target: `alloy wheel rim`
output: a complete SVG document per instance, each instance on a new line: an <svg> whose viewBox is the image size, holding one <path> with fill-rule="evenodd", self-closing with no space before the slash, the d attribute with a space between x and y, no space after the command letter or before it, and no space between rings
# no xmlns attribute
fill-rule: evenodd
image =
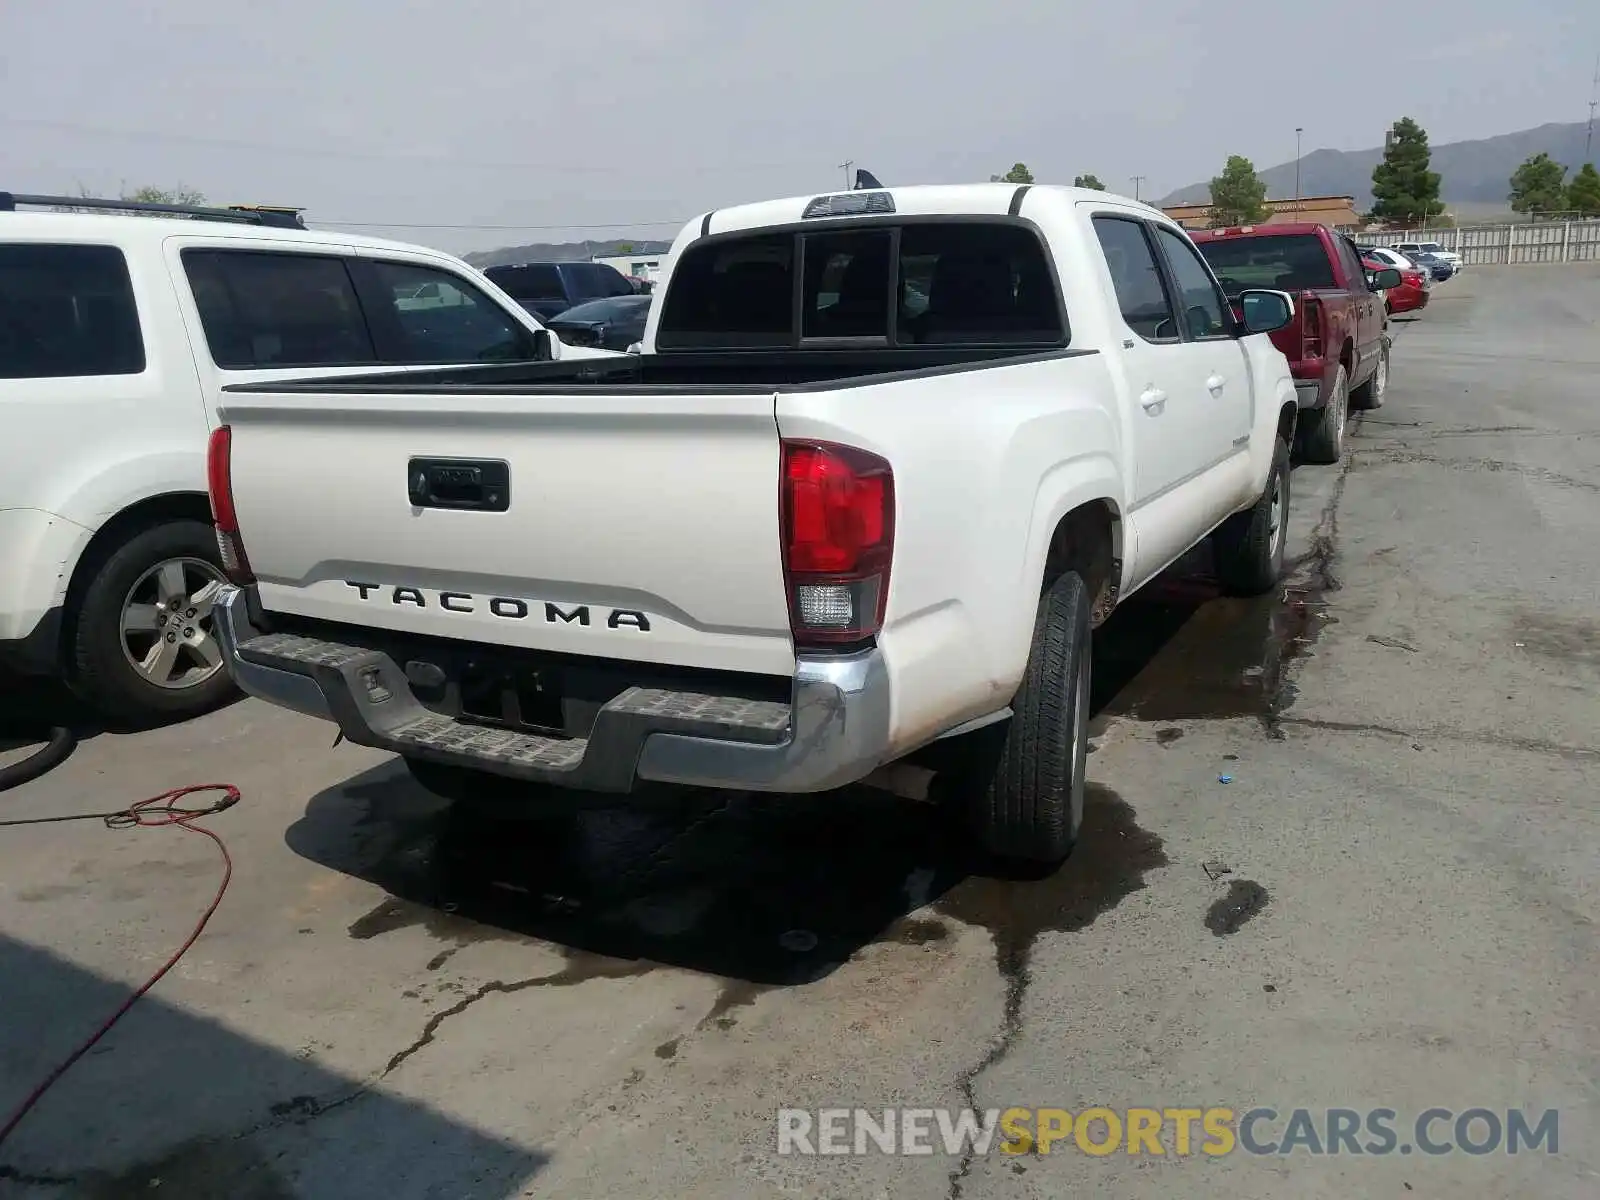
<svg viewBox="0 0 1600 1200"><path fill-rule="evenodd" d="M1275 560L1282 548L1284 537L1283 507L1283 483L1281 475L1275 473L1273 488L1269 505L1269 542L1272 556Z"/></svg>
<svg viewBox="0 0 1600 1200"><path fill-rule="evenodd" d="M214 633L214 604L225 580L213 564L192 556L163 560L144 572L126 593L120 612L119 638L125 660L143 680L164 690L179 691L201 686L223 669L222 651Z"/></svg>

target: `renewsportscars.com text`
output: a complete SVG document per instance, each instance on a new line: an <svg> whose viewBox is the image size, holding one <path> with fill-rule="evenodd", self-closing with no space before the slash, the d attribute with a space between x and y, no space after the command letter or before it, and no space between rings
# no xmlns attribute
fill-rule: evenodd
<svg viewBox="0 0 1600 1200"><path fill-rule="evenodd" d="M1213 1107L1091 1108L1014 1107L1005 1109L887 1108L779 1109L777 1116L777 1148L780 1155L890 1155L1043 1154L1067 1148L1088 1155L1219 1156L1241 1153L1258 1156L1313 1155L1353 1156L1559 1153L1559 1111L1433 1107L1407 1117L1390 1108L1249 1108Z"/></svg>

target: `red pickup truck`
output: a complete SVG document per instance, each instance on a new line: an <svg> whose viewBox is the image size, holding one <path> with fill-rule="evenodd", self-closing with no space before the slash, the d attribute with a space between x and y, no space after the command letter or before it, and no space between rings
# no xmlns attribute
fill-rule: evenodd
<svg viewBox="0 0 1600 1200"><path fill-rule="evenodd" d="M1375 408L1382 404L1388 376L1390 342L1381 290L1400 285L1399 272L1389 269L1374 273L1365 272L1355 242L1324 224L1289 223L1196 231L1190 235L1231 299L1248 287L1287 291L1297 299L1294 320L1270 336L1289 361L1301 408L1296 438L1299 454L1307 462L1331 464L1340 460L1348 407Z"/></svg>

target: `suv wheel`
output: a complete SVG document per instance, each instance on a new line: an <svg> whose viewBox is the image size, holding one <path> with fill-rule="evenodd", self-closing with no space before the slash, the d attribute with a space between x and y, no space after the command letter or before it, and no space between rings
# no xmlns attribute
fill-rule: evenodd
<svg viewBox="0 0 1600 1200"><path fill-rule="evenodd" d="M1032 648L1021 687L1012 701L1013 716L1009 720L972 733L964 762L955 772L956 801L980 844L1001 874L1035 874L1039 867L1053 868L1072 851L1082 822L1088 738L1092 649L1089 590L1076 572L1065 572L1044 591L1039 604Z"/></svg>
<svg viewBox="0 0 1600 1200"><path fill-rule="evenodd" d="M235 694L214 631L213 603L225 582L212 526L196 520L177 520L141 531L116 548L97 565L75 611L69 615L70 683L83 699L110 718L134 722L186 718L207 711Z"/></svg>

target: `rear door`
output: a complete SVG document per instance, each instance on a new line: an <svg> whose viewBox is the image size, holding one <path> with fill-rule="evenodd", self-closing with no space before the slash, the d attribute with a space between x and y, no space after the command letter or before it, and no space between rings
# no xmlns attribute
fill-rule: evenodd
<svg viewBox="0 0 1600 1200"><path fill-rule="evenodd" d="M1379 358L1386 317L1382 296L1369 288L1365 269L1355 243L1345 235L1335 234L1333 238L1335 252L1339 254L1343 268L1349 279L1356 321L1356 370L1352 385L1369 377L1375 369Z"/></svg>
<svg viewBox="0 0 1600 1200"><path fill-rule="evenodd" d="M1166 224L1151 223L1169 275L1169 284L1180 312L1179 327L1184 339L1188 386L1193 389L1198 407L1191 435L1209 467L1243 451L1248 445L1253 419L1252 380L1227 300L1206 262L1186 236Z"/></svg>

